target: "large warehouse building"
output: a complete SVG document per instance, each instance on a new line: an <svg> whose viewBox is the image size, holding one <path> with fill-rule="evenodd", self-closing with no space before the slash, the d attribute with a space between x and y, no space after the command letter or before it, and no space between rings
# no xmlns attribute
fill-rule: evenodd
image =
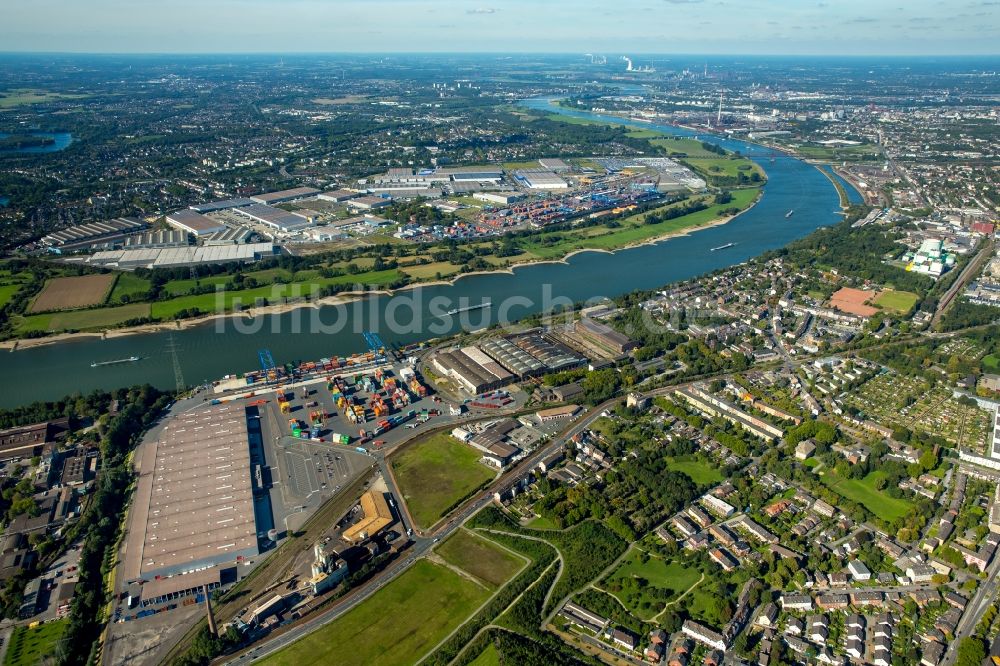
<svg viewBox="0 0 1000 666"><path fill-rule="evenodd" d="M261 204L271 204L287 202L313 196L320 194L321 190L309 187L301 187L274 192L257 194L249 197L251 201Z"/></svg>
<svg viewBox="0 0 1000 666"><path fill-rule="evenodd" d="M146 230L149 226L146 222L132 218L118 218L110 220L88 223L71 227L54 232L43 237L40 241L55 251L81 249L106 244L114 244L123 240L128 235Z"/></svg>
<svg viewBox="0 0 1000 666"><path fill-rule="evenodd" d="M344 531L343 538L349 542L356 542L373 537L393 522L393 516L383 493L369 490L362 495L360 502L363 512L363 517L356 523Z"/></svg>
<svg viewBox="0 0 1000 666"><path fill-rule="evenodd" d="M191 209L183 209L170 214L166 216L166 220L171 226L199 237L220 232L226 230L226 225L220 222Z"/></svg>
<svg viewBox="0 0 1000 666"><path fill-rule="evenodd" d="M517 380L578 366L586 363L587 359L577 354L567 347L537 332L520 335L486 339L476 345L434 355L432 362L438 371L456 382L468 392L476 394L495 389Z"/></svg>
<svg viewBox="0 0 1000 666"><path fill-rule="evenodd" d="M296 212L290 212L264 204L255 204L235 210L236 212L268 226L284 232L299 230L312 225L315 220L307 214Z"/></svg>
<svg viewBox="0 0 1000 666"><path fill-rule="evenodd" d="M218 584L223 570L234 567L239 561L256 556L259 551L252 482L247 415L243 405L229 403L172 416L155 445L143 445L132 519L127 539L124 569L126 582L143 584L142 598L146 600L199 586Z"/></svg>
<svg viewBox="0 0 1000 666"><path fill-rule="evenodd" d="M472 358L462 350L456 350L435 354L433 361L435 368L443 375L455 381L464 389L470 393L477 394L489 390L498 388L513 380L513 376L499 365L491 361L490 369Z"/></svg>

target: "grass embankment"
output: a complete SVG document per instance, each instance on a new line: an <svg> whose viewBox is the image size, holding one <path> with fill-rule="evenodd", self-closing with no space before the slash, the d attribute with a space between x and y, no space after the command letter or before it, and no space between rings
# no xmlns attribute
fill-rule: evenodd
<svg viewBox="0 0 1000 666"><path fill-rule="evenodd" d="M458 441L443 431L415 441L390 459L392 469L411 515L419 527L431 527L451 509L485 483L495 478L495 472L480 462L481 454L470 446Z"/></svg>
<svg viewBox="0 0 1000 666"><path fill-rule="evenodd" d="M262 662L268 666L303 666L307 664L334 663L340 666L394 666L414 663L460 624L492 594L491 590L443 566L420 559L404 573L346 614Z"/></svg>
<svg viewBox="0 0 1000 666"><path fill-rule="evenodd" d="M94 330L112 327L134 319L148 317L150 312L151 304L139 303L117 307L51 313L22 317L14 320L18 332L49 332L73 330Z"/></svg>

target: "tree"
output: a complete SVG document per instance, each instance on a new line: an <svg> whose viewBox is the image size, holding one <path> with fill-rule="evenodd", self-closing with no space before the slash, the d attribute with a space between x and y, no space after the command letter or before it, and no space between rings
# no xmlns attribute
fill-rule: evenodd
<svg viewBox="0 0 1000 666"><path fill-rule="evenodd" d="M980 666L986 656L985 646L983 640L977 636L970 636L962 639L959 645L955 666Z"/></svg>
<svg viewBox="0 0 1000 666"><path fill-rule="evenodd" d="M584 390L587 401L592 404L597 404L606 401L615 395L619 389L621 384L621 380L617 372L612 369L596 370L588 374L581 383L581 386Z"/></svg>

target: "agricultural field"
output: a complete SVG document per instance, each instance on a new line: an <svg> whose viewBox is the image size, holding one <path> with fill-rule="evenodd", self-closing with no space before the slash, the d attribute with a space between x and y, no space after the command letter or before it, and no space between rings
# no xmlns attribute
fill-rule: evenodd
<svg viewBox="0 0 1000 666"><path fill-rule="evenodd" d="M54 101L80 99L88 96L83 94L66 94L26 88L27 89L16 89L5 91L0 94L0 109L9 109L34 104Z"/></svg>
<svg viewBox="0 0 1000 666"><path fill-rule="evenodd" d="M383 286L399 278L399 272L395 269L317 279L313 281L270 284L249 289L224 291L220 294L215 292L189 296L183 296L165 301L160 301L152 304L152 317L161 320L173 319L179 312L196 310L206 313L232 311L238 306L245 308L256 306L258 302L267 302L267 304L279 304L289 299L294 299L310 296L326 285L352 286L356 283L369 286ZM201 284L209 283L218 278L206 278Z"/></svg>
<svg viewBox="0 0 1000 666"><path fill-rule="evenodd" d="M910 312L916 304L918 299L918 295L911 292L903 291L898 291L890 289L882 292L879 295L873 302L874 305L886 310L901 314L906 314Z"/></svg>
<svg viewBox="0 0 1000 666"><path fill-rule="evenodd" d="M113 289L108 299L108 304L113 304L126 303L137 299L141 300L150 289L151 285L150 281L144 278L139 277L129 272L125 272L118 275Z"/></svg>
<svg viewBox="0 0 1000 666"><path fill-rule="evenodd" d="M864 479L845 479L828 470L821 478L822 483L842 496L857 503L862 505L872 513L887 522L892 522L907 515L914 507L913 503L905 499L895 498L877 489L876 485L880 478L884 478L881 472L877 471L870 472Z"/></svg>
<svg viewBox="0 0 1000 666"><path fill-rule="evenodd" d="M98 305L104 302L115 281L115 276L111 274L96 274L79 276L54 278L49 280L41 291L35 298L29 309L29 313L34 313L74 309Z"/></svg>
<svg viewBox="0 0 1000 666"><path fill-rule="evenodd" d="M984 451L991 429L991 413L974 405L964 405L952 396L951 392L942 388L930 389L924 380L894 373L887 373L878 376L864 384L847 397L846 403L862 411L868 418L890 426L898 425L913 430L941 436L954 446L975 451Z"/></svg>
<svg viewBox="0 0 1000 666"><path fill-rule="evenodd" d="M46 623L33 628L22 626L16 627L11 636L9 645L2 666L39 666L43 664L54 664L58 645L67 627L68 621L64 619Z"/></svg>
<svg viewBox="0 0 1000 666"><path fill-rule="evenodd" d="M71 312L58 312L12 318L17 333L21 334L29 332L54 332L72 330L100 330L116 326L133 319L150 317L150 304L138 303L118 307L83 310Z"/></svg>
<svg viewBox="0 0 1000 666"><path fill-rule="evenodd" d="M636 617L648 622L665 608L666 604L676 599L698 583L702 575L697 569L676 561L667 561L656 556L649 555L634 546L617 567L600 583L599 588L615 596Z"/></svg>
<svg viewBox="0 0 1000 666"><path fill-rule="evenodd" d="M435 552L447 562L463 570L489 585L496 588L510 580L524 564L523 560L495 543L463 529L456 532L436 548Z"/></svg>
<svg viewBox="0 0 1000 666"><path fill-rule="evenodd" d="M463 622L492 594L491 590L443 566L421 559L400 576L340 618L310 634L262 662L265 666L298 666L316 663L335 663L341 666L394 666L414 663Z"/></svg>
<svg viewBox="0 0 1000 666"><path fill-rule="evenodd" d="M410 266L400 267L400 271L414 278L419 280L449 277L460 272L460 267L446 261Z"/></svg>
<svg viewBox="0 0 1000 666"><path fill-rule="evenodd" d="M496 476L496 472L480 462L481 454L471 447L453 438L445 431L418 440L402 449L400 453L391 458L391 467L413 519L420 527L430 527L462 500Z"/></svg>

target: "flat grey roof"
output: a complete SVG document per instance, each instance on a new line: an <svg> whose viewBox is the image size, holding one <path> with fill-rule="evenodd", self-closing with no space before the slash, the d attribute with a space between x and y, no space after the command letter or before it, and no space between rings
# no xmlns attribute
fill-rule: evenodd
<svg viewBox="0 0 1000 666"><path fill-rule="evenodd" d="M141 553L130 547L127 552L126 574L128 578L148 577L157 572L179 573L188 565L194 568L231 561L241 554L258 550L251 480L249 444L245 408L232 402L174 416L165 427L155 447L144 452L134 510L143 514L136 516L131 531L142 531ZM138 546L138 533L129 545Z"/></svg>

